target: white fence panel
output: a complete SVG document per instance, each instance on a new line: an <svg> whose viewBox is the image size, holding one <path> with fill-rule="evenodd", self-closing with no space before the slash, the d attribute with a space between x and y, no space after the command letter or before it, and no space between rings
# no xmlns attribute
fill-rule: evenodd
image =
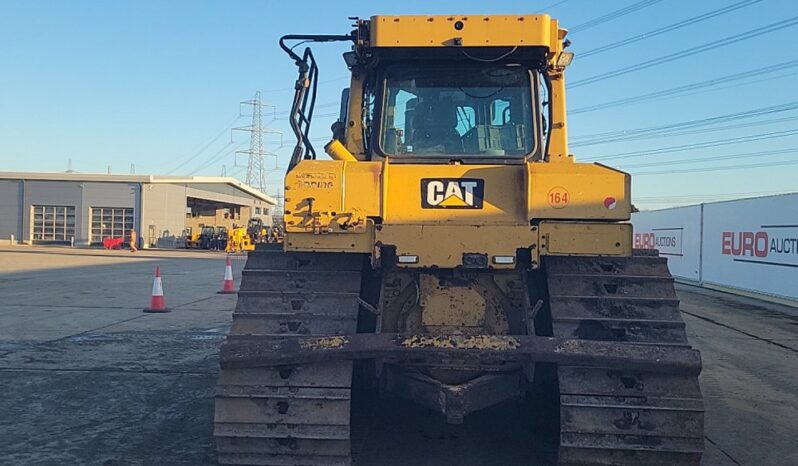
<svg viewBox="0 0 798 466"><path fill-rule="evenodd" d="M701 280L701 206L691 206L653 211L645 211L632 214L632 221L634 228L634 248L658 249L661 255L668 258L668 263L671 273L676 277L697 282Z"/></svg>
<svg viewBox="0 0 798 466"><path fill-rule="evenodd" d="M704 205L703 251L703 282L713 284L794 299L798 299L798 194L785 195L708 204Z"/></svg>

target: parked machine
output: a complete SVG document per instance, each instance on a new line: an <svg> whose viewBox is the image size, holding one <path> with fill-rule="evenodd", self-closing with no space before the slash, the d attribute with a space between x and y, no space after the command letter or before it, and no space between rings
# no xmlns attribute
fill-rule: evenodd
<svg viewBox="0 0 798 466"><path fill-rule="evenodd" d="M211 249L216 250L226 250L229 237L229 229L225 226L218 226L214 228L214 232L213 239L211 243Z"/></svg>
<svg viewBox="0 0 798 466"><path fill-rule="evenodd" d="M226 246L226 251L231 252L253 251L255 248L255 243L252 236L250 235L249 228L235 226L229 230L229 234Z"/></svg>
<svg viewBox="0 0 798 466"><path fill-rule="evenodd" d="M216 234L215 228L212 226L203 226L200 232L199 237L197 244L200 249L212 249L214 242L214 238Z"/></svg>
<svg viewBox="0 0 798 466"><path fill-rule="evenodd" d="M632 251L630 175L600 164L578 163L568 149L564 75L573 55L567 51L566 31L547 15L500 16L381 16L356 20L353 32L343 35L288 35L279 44L300 69L290 121L298 141L285 178L285 243L258 246L246 262L230 335L221 350L221 370L216 397L215 432L220 464L303 465L349 465L351 388L354 381L378 380L381 389L437 410L451 423L463 423L472 412L530 393L550 393L559 410L559 465L699 465L703 448L703 403L698 381L702 359L688 343L667 261L650 251ZM332 160L319 160L309 137L319 73L310 47L299 53L291 45L298 42L351 42L353 50L343 55L352 77L332 139L323 149Z"/></svg>
<svg viewBox="0 0 798 466"><path fill-rule="evenodd" d="M249 219L246 227L236 226L229 230L229 235L226 250L229 252L251 251L255 249L255 244L264 243L268 241L269 234L269 230L263 223L262 219L254 217Z"/></svg>
<svg viewBox="0 0 798 466"><path fill-rule="evenodd" d="M209 250L226 250L228 239L228 229L224 226L204 226L201 231L199 238L199 248Z"/></svg>
<svg viewBox="0 0 798 466"><path fill-rule="evenodd" d="M282 243L284 239L284 229L282 222L279 224L274 224L268 229L267 238L267 243Z"/></svg>
<svg viewBox="0 0 798 466"><path fill-rule="evenodd" d="M194 230L191 226L184 231L185 243L185 249L196 249L200 247L200 241L202 229Z"/></svg>
<svg viewBox="0 0 798 466"><path fill-rule="evenodd" d="M253 244L262 243L267 242L268 230L267 226L264 224L262 219L257 217L253 217L247 222L246 232L250 239Z"/></svg>

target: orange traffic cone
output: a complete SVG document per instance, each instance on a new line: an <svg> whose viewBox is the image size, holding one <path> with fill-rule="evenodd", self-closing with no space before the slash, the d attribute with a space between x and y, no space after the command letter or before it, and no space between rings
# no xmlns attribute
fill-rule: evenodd
<svg viewBox="0 0 798 466"><path fill-rule="evenodd" d="M165 305L162 282L160 271L160 267L156 267L154 280L152 290L151 303L149 307L144 309L144 312L151 313L165 313L170 311Z"/></svg>
<svg viewBox="0 0 798 466"><path fill-rule="evenodd" d="M232 294L236 293L235 286L233 278L231 258L228 254L226 261L226 266L224 275L222 291L221 289L218 293L221 294Z"/></svg>

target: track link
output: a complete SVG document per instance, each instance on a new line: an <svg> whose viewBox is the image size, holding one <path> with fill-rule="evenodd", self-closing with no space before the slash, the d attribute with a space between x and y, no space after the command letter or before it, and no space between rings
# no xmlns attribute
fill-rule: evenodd
<svg viewBox="0 0 798 466"><path fill-rule="evenodd" d="M352 362L337 361L321 364L269 368L221 369L217 387L214 432L220 464L283 466L351 466L350 429ZM261 245L248 255L228 342L257 341L261 343L298 337L351 334L356 332L363 256L352 254L283 252L281 245Z"/></svg>
<svg viewBox="0 0 798 466"><path fill-rule="evenodd" d="M703 448L703 401L697 377L688 375L673 375L572 366L559 366L558 371L560 407L560 436L559 465L680 465L700 465ZM627 258L578 257L547 257L545 263L554 336L594 340L670 345L676 348L689 346L672 279L665 258L636 256Z"/></svg>

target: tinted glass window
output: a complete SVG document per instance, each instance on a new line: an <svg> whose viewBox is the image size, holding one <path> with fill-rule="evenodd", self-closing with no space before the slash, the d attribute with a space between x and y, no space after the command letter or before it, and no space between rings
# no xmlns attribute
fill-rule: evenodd
<svg viewBox="0 0 798 466"><path fill-rule="evenodd" d="M535 145L530 77L529 71L519 66L499 66L471 69L452 69L437 67L393 67L387 72L380 140L382 151L388 155L426 156L457 155L479 157L494 156L521 156L532 152Z"/></svg>

